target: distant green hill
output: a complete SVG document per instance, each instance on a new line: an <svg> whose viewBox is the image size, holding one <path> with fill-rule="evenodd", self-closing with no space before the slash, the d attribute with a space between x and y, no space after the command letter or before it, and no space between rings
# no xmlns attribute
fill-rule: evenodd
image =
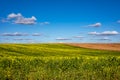
<svg viewBox="0 0 120 80"><path fill-rule="evenodd" d="M116 51L112 51L100 50L88 49L77 47L71 46L64 44L0 44L0 56L4 56L2 57L7 56L7 57L12 56L29 56L44 57L48 57L52 56L61 57L67 57L65 56L69 57L88 56L120 56L120 52Z"/></svg>

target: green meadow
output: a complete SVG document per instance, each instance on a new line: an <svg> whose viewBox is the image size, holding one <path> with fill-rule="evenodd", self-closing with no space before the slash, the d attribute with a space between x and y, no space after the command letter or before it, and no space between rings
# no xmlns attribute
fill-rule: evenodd
<svg viewBox="0 0 120 80"><path fill-rule="evenodd" d="M52 44L0 44L0 80L120 80L120 53L119 51L115 51L99 50L83 48L72 46L65 44L54 44L50 43Z"/></svg>

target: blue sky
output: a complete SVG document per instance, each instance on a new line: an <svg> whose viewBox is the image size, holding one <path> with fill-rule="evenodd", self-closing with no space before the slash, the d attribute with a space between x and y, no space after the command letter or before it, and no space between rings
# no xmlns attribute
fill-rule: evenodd
<svg viewBox="0 0 120 80"><path fill-rule="evenodd" d="M113 42L117 43L120 42L120 0L0 0L0 42L3 43L32 43L32 42L36 43L51 42L69 42L88 43L96 42L100 43Z"/></svg>

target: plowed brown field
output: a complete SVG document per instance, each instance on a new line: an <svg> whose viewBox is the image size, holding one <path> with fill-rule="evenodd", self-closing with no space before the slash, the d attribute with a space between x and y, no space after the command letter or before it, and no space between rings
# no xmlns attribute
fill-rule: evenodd
<svg viewBox="0 0 120 80"><path fill-rule="evenodd" d="M68 45L76 46L86 48L96 49L105 50L109 50L120 51L120 43L69 43Z"/></svg>

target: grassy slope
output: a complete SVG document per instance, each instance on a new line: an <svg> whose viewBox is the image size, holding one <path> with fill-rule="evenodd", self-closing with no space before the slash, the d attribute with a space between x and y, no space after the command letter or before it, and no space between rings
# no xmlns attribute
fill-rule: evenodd
<svg viewBox="0 0 120 80"><path fill-rule="evenodd" d="M110 51L90 49L81 48L67 45L63 44L0 44L0 56L32 56L41 57L39 56L44 57L42 56L47 57L54 56L63 57L67 56L68 57L74 57L83 55L86 56L120 56L120 52L116 51Z"/></svg>
<svg viewBox="0 0 120 80"><path fill-rule="evenodd" d="M105 51L89 49L82 48L70 46L63 44L0 44L0 80L120 80L120 58L117 58L120 56L120 52L114 51Z"/></svg>

